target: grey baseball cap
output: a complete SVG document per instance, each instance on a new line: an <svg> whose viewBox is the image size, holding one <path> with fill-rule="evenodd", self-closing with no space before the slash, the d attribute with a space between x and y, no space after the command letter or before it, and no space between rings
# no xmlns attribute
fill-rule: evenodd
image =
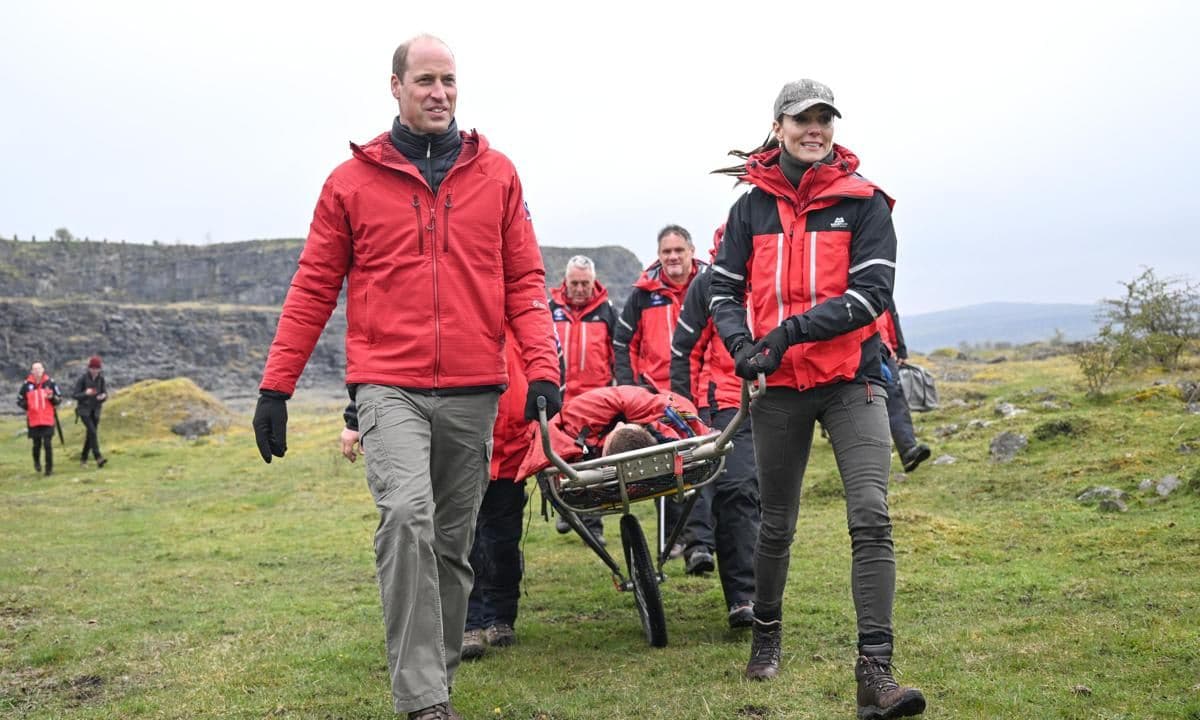
<svg viewBox="0 0 1200 720"><path fill-rule="evenodd" d="M784 115L794 115L802 112L818 104L824 104L830 106L836 116L842 117L841 113L834 104L834 96L829 87L815 80L809 79L802 79L785 84L779 93L775 101L773 119L777 119Z"/></svg>

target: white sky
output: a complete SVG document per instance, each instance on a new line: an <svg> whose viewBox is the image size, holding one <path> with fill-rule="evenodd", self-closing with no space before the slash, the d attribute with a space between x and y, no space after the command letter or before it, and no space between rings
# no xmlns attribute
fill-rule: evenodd
<svg viewBox="0 0 1200 720"><path fill-rule="evenodd" d="M861 172L895 196L899 243L898 308L910 314L988 301L1089 302L1114 295L1143 266L1200 280L1195 179L1200 162L1197 39L1200 4L1191 2L1083 3L904 3L610 2L587 8L568 3L404 2L16 2L0 8L0 235L46 238L59 226L94 239L196 243L304 236L323 178L348 155L347 141L364 141L389 128L397 107L387 88L394 45L420 31L445 38L458 56L460 128L477 128L518 164L541 243L566 246L625 245L649 263L659 227L673 221L692 229L701 258L736 194L727 178L706 174L726 162L728 149L754 147L767 135L775 93L786 80L812 76L832 86L842 112L835 139L861 156Z"/></svg>

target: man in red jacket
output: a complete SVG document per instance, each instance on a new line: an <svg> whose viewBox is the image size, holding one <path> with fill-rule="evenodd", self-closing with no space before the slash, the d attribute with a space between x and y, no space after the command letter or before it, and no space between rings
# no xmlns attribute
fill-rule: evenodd
<svg viewBox="0 0 1200 720"><path fill-rule="evenodd" d="M586 390L612 385L614 360L612 341L616 323L616 314L605 287L596 279L596 270L592 259L582 255L575 255L568 260L562 286L551 291L550 306L566 360L566 389L564 393L564 402ZM582 520L600 543L604 544L602 519L598 516L583 516ZM570 532L570 526L561 515L555 525L559 533Z"/></svg>
<svg viewBox="0 0 1200 720"><path fill-rule="evenodd" d="M552 322L546 308L544 269L521 184L513 164L475 131L459 133L454 116L457 94L455 59L447 45L429 35L402 43L393 55L391 89L400 109L391 129L362 146L352 145L353 157L334 170L323 187L267 360L253 424L260 453L266 463L286 452L286 404L346 281L346 381L355 395L369 487L380 515L375 544L394 710L422 720L457 716L449 704L449 691L458 666L472 575L469 557L476 517L488 476L491 439L500 394L507 383L503 326L508 322L518 343L529 383L525 416L536 417L536 397L545 396L551 415L560 406L559 373Z"/></svg>
<svg viewBox="0 0 1200 720"><path fill-rule="evenodd" d="M661 390L670 387L670 369L672 336L689 286L696 275L707 271L708 264L695 259L693 241L689 231L681 226L672 224L659 231L657 242L657 259L637 280L619 318L613 341L615 360L614 376L618 385L648 384ZM697 575L712 571L715 566L710 549L715 543L708 504L702 497L695 506L680 540L685 544L686 572ZM678 520L679 504L666 503L664 511L668 528Z"/></svg>
<svg viewBox="0 0 1200 720"><path fill-rule="evenodd" d="M27 432L33 443L33 460L35 472L42 472L41 455L44 447L45 465L45 476L51 475L53 467L53 436L56 419L56 407L61 400L61 393L57 385L45 371L43 363L33 362L28 376L18 392L17 403L27 414Z"/></svg>

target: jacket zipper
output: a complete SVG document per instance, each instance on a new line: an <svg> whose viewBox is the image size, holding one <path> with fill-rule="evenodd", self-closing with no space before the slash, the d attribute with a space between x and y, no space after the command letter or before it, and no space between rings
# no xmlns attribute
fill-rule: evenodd
<svg viewBox="0 0 1200 720"><path fill-rule="evenodd" d="M436 195L430 209L429 223L426 229L430 232L432 253L432 272L434 323L434 354L433 385L436 390L438 386L440 369L440 307L438 301L439 296L438 281L438 266L436 250Z"/></svg>
<svg viewBox="0 0 1200 720"><path fill-rule="evenodd" d="M587 323L582 321L580 322L579 341L578 345L579 351L579 371L582 372L585 367L585 358L587 346L586 331Z"/></svg>
<svg viewBox="0 0 1200 720"><path fill-rule="evenodd" d="M424 237L423 222L421 215L418 195L414 192L412 199L412 205L416 218L416 222L418 233L418 243L419 255L423 255L423 241Z"/></svg>
<svg viewBox="0 0 1200 720"><path fill-rule="evenodd" d="M444 205L443 230L443 249L445 253L449 253L449 247L450 211L452 207L452 192L448 192Z"/></svg>

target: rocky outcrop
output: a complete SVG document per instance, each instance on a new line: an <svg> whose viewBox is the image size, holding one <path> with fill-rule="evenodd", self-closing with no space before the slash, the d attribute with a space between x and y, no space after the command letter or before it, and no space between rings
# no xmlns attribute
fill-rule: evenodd
<svg viewBox="0 0 1200 720"><path fill-rule="evenodd" d="M41 360L66 393L93 353L103 356L107 380L115 386L126 386L140 380L188 377L205 390L224 396L252 393L260 375L279 315L279 308L202 305L143 305L107 302L47 301L0 299L0 358L4 377L10 379L15 388L33 360ZM301 378L300 387L339 385L344 377L344 314L338 310L331 318Z"/></svg>
<svg viewBox="0 0 1200 720"><path fill-rule="evenodd" d="M116 302L153 303L206 302L279 307L283 302L303 246L302 239L265 240L205 245L148 245L74 240L29 242L0 239L0 296L49 300L68 299L101 299ZM598 276L620 308L642 268L636 256L624 247L607 246L595 248L542 247L548 285L556 286L561 282L566 262L573 254L587 254L596 264Z"/></svg>

